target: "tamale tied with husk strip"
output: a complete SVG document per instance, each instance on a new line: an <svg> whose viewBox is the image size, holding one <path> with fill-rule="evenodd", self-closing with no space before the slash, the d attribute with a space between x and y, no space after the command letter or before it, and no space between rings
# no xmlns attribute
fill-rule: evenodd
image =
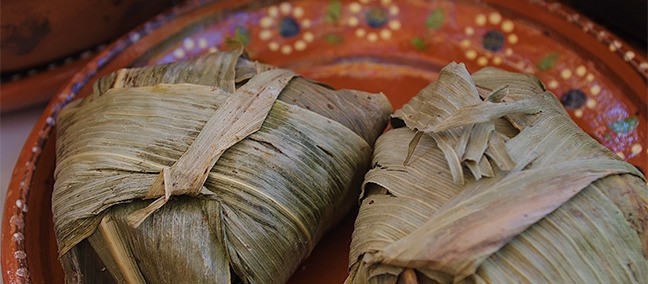
<svg viewBox="0 0 648 284"><path fill-rule="evenodd" d="M230 52L221 52L174 64L120 70L99 80L91 95L64 108L57 119L57 159L54 190L52 199L54 222L60 257L68 283L280 283L286 282L298 266L309 254L326 231L335 224L356 204L363 176L370 165L372 146L387 124L392 108L384 95L348 90L336 90L300 77L288 70L279 69L246 59L240 49Z"/></svg>
<svg viewBox="0 0 648 284"><path fill-rule="evenodd" d="M558 101L534 76L512 73L493 68L484 68L471 76L463 64L452 63L440 71L439 79L428 86L392 116L392 125L396 128L386 132L376 141L372 166L365 178L360 199L361 204L352 239L348 283L648 283L648 189L643 175L633 166L623 161L580 129L571 120Z"/></svg>

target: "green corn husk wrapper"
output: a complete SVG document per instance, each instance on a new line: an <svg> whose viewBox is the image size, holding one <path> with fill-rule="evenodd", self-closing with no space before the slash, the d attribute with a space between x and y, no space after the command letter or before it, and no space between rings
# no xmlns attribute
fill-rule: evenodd
<svg viewBox="0 0 648 284"><path fill-rule="evenodd" d="M387 124L392 108L384 95L345 90L335 90L299 77L287 70L276 69L241 57L241 51L212 54L185 62L159 66L121 70L99 80L90 96L64 109L58 118L56 180L52 199L55 228L61 259L68 283L231 283L284 283L312 250L324 233L344 216L356 202L363 176L369 166L373 144Z"/></svg>
<svg viewBox="0 0 648 284"><path fill-rule="evenodd" d="M577 127L554 96L534 77L490 68L483 69L471 76L462 64L452 63L443 69L438 80L425 88L393 116L393 125L406 127L393 129L382 135L376 143L371 170L366 175L360 200L361 204L352 239L348 283L648 283L648 190L643 176L635 167L621 160Z"/></svg>

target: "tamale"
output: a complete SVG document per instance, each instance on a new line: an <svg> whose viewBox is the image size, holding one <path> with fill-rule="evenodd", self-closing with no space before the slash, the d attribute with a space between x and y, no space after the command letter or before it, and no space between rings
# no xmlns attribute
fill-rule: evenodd
<svg viewBox="0 0 648 284"><path fill-rule="evenodd" d="M91 95L62 109L57 119L57 160L52 201L55 230L61 260L68 283L240 283L284 283L309 254L325 232L345 215L356 203L363 176L369 166L373 144L388 123L391 106L384 95L350 90L334 90L327 86L299 77L291 72L246 59L241 50L220 52L178 63L120 70L97 81Z"/></svg>
<svg viewBox="0 0 648 284"><path fill-rule="evenodd" d="M360 211L355 223L349 260L350 274L345 283L648 283L648 189L642 173L591 138L574 124L555 97L533 76L508 72L488 67L470 75L463 64L452 63L441 70L438 80L428 86L392 116L392 128L376 141L371 170L366 175L360 199Z"/></svg>

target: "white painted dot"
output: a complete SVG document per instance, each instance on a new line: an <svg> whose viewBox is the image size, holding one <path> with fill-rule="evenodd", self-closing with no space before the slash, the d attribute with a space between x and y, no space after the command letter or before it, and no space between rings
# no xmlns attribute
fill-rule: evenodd
<svg viewBox="0 0 648 284"><path fill-rule="evenodd" d="M140 38L140 34L138 33L132 33L129 35L129 39L132 41L130 42L137 42Z"/></svg>
<svg viewBox="0 0 648 284"><path fill-rule="evenodd" d="M195 47L195 43L194 43L193 39L189 38L187 38L183 41L183 45L185 49L190 50L194 48Z"/></svg>
<svg viewBox="0 0 648 284"><path fill-rule="evenodd" d="M294 45L295 50L300 51L304 50L305 49L307 45L305 41L301 40L297 40Z"/></svg>
<svg viewBox="0 0 648 284"><path fill-rule="evenodd" d="M301 18L304 14L304 9L301 7L295 7L293 10L293 16L296 18Z"/></svg>
<svg viewBox="0 0 648 284"><path fill-rule="evenodd" d="M473 27L467 26L466 28L465 26L464 32L466 35L471 36L475 33L475 31Z"/></svg>
<svg viewBox="0 0 648 284"><path fill-rule="evenodd" d="M471 46L471 41L468 39L464 39L460 42L460 46L463 48L467 48Z"/></svg>
<svg viewBox="0 0 648 284"><path fill-rule="evenodd" d="M586 105L587 108L594 109L596 107L597 103L597 101L593 99L592 100L591 98L587 100Z"/></svg>
<svg viewBox="0 0 648 284"><path fill-rule="evenodd" d="M259 25L263 28L269 28L273 25L274 21L275 20L271 17L264 17L260 19Z"/></svg>
<svg viewBox="0 0 648 284"><path fill-rule="evenodd" d="M395 31L400 29L401 27L401 22L397 20L391 20L388 25L389 28Z"/></svg>
<svg viewBox="0 0 648 284"><path fill-rule="evenodd" d="M362 6L359 3L355 2L351 2L353 3L349 4L349 11L353 13L358 13L362 10Z"/></svg>
<svg viewBox="0 0 648 284"><path fill-rule="evenodd" d="M279 9L275 6L272 6L268 8L268 15L272 17L277 17L279 13Z"/></svg>
<svg viewBox="0 0 648 284"><path fill-rule="evenodd" d="M17 208L22 209L23 204L21 199L17 199L15 203L17 207Z"/></svg>
<svg viewBox="0 0 648 284"><path fill-rule="evenodd" d="M571 78L572 76L572 71L569 69L563 69L560 74L561 78L566 80Z"/></svg>
<svg viewBox="0 0 648 284"><path fill-rule="evenodd" d="M507 38L509 43L514 44L518 42L518 36L515 34L509 34Z"/></svg>
<svg viewBox="0 0 648 284"><path fill-rule="evenodd" d="M36 146L35 146L31 148L33 154L34 153L38 153L40 152L40 148Z"/></svg>
<svg viewBox="0 0 648 284"><path fill-rule="evenodd" d="M514 23L510 20L505 20L504 22L503 20L501 27L503 32L504 31L505 33L509 33L513 31L514 29Z"/></svg>
<svg viewBox="0 0 648 284"><path fill-rule="evenodd" d="M211 47L208 49L208 53L213 53L218 52L218 49L215 47Z"/></svg>
<svg viewBox="0 0 648 284"><path fill-rule="evenodd" d="M388 29L384 29L380 31L380 38L384 40L387 40L391 38L392 34L392 32Z"/></svg>
<svg viewBox="0 0 648 284"><path fill-rule="evenodd" d="M481 14L478 14L475 18L475 22L478 26L482 26L486 24L487 19L485 15Z"/></svg>
<svg viewBox="0 0 648 284"><path fill-rule="evenodd" d="M306 28L310 28L311 26L311 21L308 19L303 19L301 23L302 27L306 29Z"/></svg>
<svg viewBox="0 0 648 284"><path fill-rule="evenodd" d="M281 53L287 55L291 53L292 51L292 47L289 45L283 45L281 48Z"/></svg>
<svg viewBox="0 0 648 284"><path fill-rule="evenodd" d="M501 57L497 56L494 56L492 60L493 64L498 65L500 65L502 62L503 61Z"/></svg>
<svg viewBox="0 0 648 284"><path fill-rule="evenodd" d="M641 145L637 143L638 144L634 144L631 148L632 153L635 155L640 154L643 148L642 149L642 145Z"/></svg>
<svg viewBox="0 0 648 284"><path fill-rule="evenodd" d="M313 42L314 40L314 34L311 32L305 32L303 36L303 39L308 42Z"/></svg>
<svg viewBox="0 0 648 284"><path fill-rule="evenodd" d="M25 202L23 205L22 211L25 212L29 211L28 210L28 206Z"/></svg>
<svg viewBox="0 0 648 284"><path fill-rule="evenodd" d="M626 51L626 53L624 55L624 60L626 61L630 61L634 59L635 57L635 53L632 51Z"/></svg>
<svg viewBox="0 0 648 284"><path fill-rule="evenodd" d="M574 116L578 118L581 118L583 115L583 111L580 109L578 109L574 111Z"/></svg>
<svg viewBox="0 0 648 284"><path fill-rule="evenodd" d="M592 86L591 85L590 90L589 88L591 94L596 96L597 95L601 92L601 87L598 85L596 84Z"/></svg>
<svg viewBox="0 0 648 284"><path fill-rule="evenodd" d="M550 89L554 89L558 88L559 84L555 79L553 79L548 82L548 86Z"/></svg>
<svg viewBox="0 0 648 284"><path fill-rule="evenodd" d="M500 23L502 19L502 15L496 12L493 12L489 14L488 19L490 24L496 25Z"/></svg>
<svg viewBox="0 0 648 284"><path fill-rule="evenodd" d="M474 50L467 50L465 54L466 58L470 60L474 60L477 56L477 52Z"/></svg>
<svg viewBox="0 0 648 284"><path fill-rule="evenodd" d="M176 58L182 58L186 55L185 51L181 48L177 48L179 49L176 49L173 53Z"/></svg>
<svg viewBox="0 0 648 284"><path fill-rule="evenodd" d="M259 38L262 40L268 40L272 38L272 31L270 30L262 30L259 34Z"/></svg>
<svg viewBox="0 0 648 284"><path fill-rule="evenodd" d="M358 29L355 31L355 35L358 37L364 37L366 33L367 32L363 29Z"/></svg>
<svg viewBox="0 0 648 284"><path fill-rule="evenodd" d="M28 274L28 270L25 268L18 268L15 273L18 277L26 277Z"/></svg>
<svg viewBox="0 0 648 284"><path fill-rule="evenodd" d="M204 49L208 47L208 41L204 38L200 38L198 41L198 46L200 49Z"/></svg>
<svg viewBox="0 0 648 284"><path fill-rule="evenodd" d="M601 40L606 37L607 33L604 31L599 31L597 35L598 39Z"/></svg>
<svg viewBox="0 0 648 284"><path fill-rule="evenodd" d="M292 5L288 2L284 2L280 4L279 7L280 12L285 15L289 15L292 9Z"/></svg>
<svg viewBox="0 0 648 284"><path fill-rule="evenodd" d="M356 17L352 17L354 16L350 17L347 21L347 24L352 27L356 27L359 23L359 19Z"/></svg>
<svg viewBox="0 0 648 284"><path fill-rule="evenodd" d="M10 224L11 224L15 226L19 229L22 229L24 226L24 222L21 218L16 215L13 215L10 219Z"/></svg>
<svg viewBox="0 0 648 284"><path fill-rule="evenodd" d="M590 73L586 75L586 79L589 83L590 82L594 81L595 78L593 74Z"/></svg>
<svg viewBox="0 0 648 284"><path fill-rule="evenodd" d="M571 14L573 15L569 15L567 19L569 22L573 22L577 21L580 17L580 15L578 14Z"/></svg>
<svg viewBox="0 0 648 284"><path fill-rule="evenodd" d="M13 234L12 239L17 242L20 242L24 240L24 235L22 233L18 232Z"/></svg>
<svg viewBox="0 0 648 284"><path fill-rule="evenodd" d="M481 66L483 66L487 65L488 61L489 60L485 57L484 56L480 56L477 60L477 64Z"/></svg>
<svg viewBox="0 0 648 284"><path fill-rule="evenodd" d="M582 65L581 65L576 68L576 72L574 73L580 77L582 77L586 75L587 71L586 67Z"/></svg>
<svg viewBox="0 0 648 284"><path fill-rule="evenodd" d="M615 154L621 158L621 159L625 159L625 154L622 152L620 151Z"/></svg>
<svg viewBox="0 0 648 284"><path fill-rule="evenodd" d="M648 70L648 62L643 62L639 64L639 69L643 71L644 71Z"/></svg>
<svg viewBox="0 0 648 284"><path fill-rule="evenodd" d="M22 181L19 183L19 188L21 189L25 189L26 184L24 183L26 182Z"/></svg>
<svg viewBox="0 0 648 284"><path fill-rule="evenodd" d="M367 35L367 39L371 42L374 42L378 40L378 36L377 34L372 32Z"/></svg>
<svg viewBox="0 0 648 284"><path fill-rule="evenodd" d="M273 41L271 42L269 42L268 47L271 51L275 51L279 50L280 47L278 43Z"/></svg>
<svg viewBox="0 0 648 284"><path fill-rule="evenodd" d="M46 122L48 125L53 126L55 124L55 120L50 116L48 118L47 116Z"/></svg>
<svg viewBox="0 0 648 284"><path fill-rule="evenodd" d="M389 10L389 14L393 16L397 16L399 14L399 10L398 6L394 5L390 6Z"/></svg>
<svg viewBox="0 0 648 284"><path fill-rule="evenodd" d="M614 40L614 41L610 43L609 48L610 51L614 52L623 46L622 45L618 40Z"/></svg>
<svg viewBox="0 0 648 284"><path fill-rule="evenodd" d="M20 250L18 250L14 252L14 258L17 259L24 259L28 256L27 255L24 251Z"/></svg>

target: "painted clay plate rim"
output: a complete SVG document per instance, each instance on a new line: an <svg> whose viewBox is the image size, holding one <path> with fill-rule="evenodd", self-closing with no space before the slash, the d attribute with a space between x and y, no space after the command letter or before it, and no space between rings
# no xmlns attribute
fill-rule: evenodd
<svg viewBox="0 0 648 284"><path fill-rule="evenodd" d="M31 282L28 266L29 255L25 252L25 217L28 211L27 202L33 176L38 168L43 147L51 136L55 123L55 118L61 108L73 100L77 93L87 84L107 65L116 57L135 45L143 38L161 27L174 21L191 21L185 15L189 14L200 6L180 6L160 15L124 36L102 51L75 75L50 102L29 136L21 152L12 176L5 202L2 231L2 266L4 283L16 283ZM643 55L609 32L589 20L558 3L551 3L540 0L530 0L527 4L544 10L547 15L545 18L561 19L551 24L555 27L562 25L570 25L582 30L580 37L595 38L599 45L591 48L595 54L612 51L616 58L612 66L618 67L622 65L621 72L633 80L636 87L637 80L645 87L645 82L648 75L648 66ZM487 4L497 7L506 5L504 0L490 0ZM640 97L640 108L645 113L647 97ZM226 7L223 2L209 5ZM523 15L525 11L516 11Z"/></svg>

